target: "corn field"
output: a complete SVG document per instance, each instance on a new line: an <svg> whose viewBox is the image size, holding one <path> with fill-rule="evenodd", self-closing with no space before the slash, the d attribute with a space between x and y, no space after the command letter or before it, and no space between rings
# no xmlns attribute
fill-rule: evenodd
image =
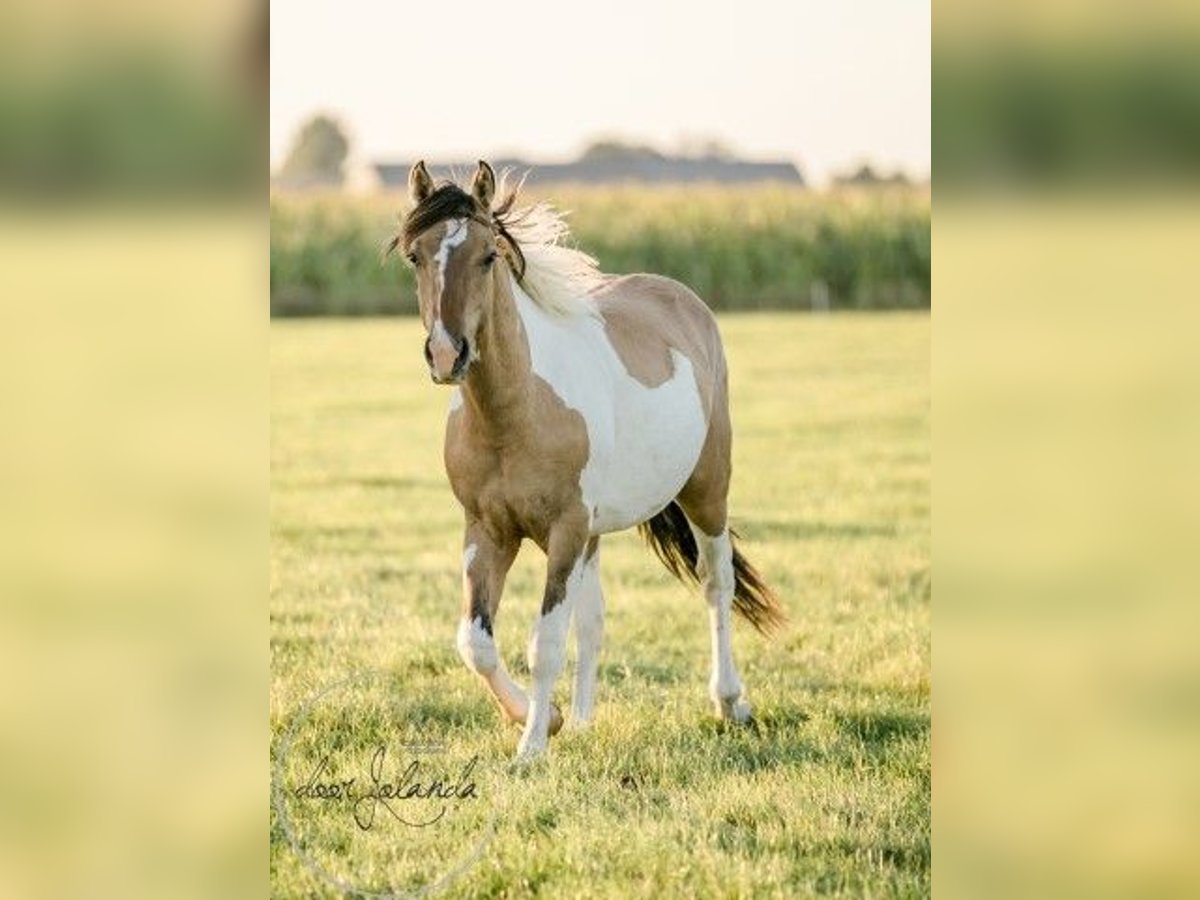
<svg viewBox="0 0 1200 900"><path fill-rule="evenodd" d="M551 187L524 195L530 201L545 199L570 212L574 243L597 258L604 272L652 272L671 276L689 285L715 310L927 309L930 304L930 197L927 188L897 188L822 192L779 186ZM383 259L382 252L408 202L401 192L366 195L275 195L271 202L271 311L274 316L413 314L416 309L411 274L400 258Z"/></svg>

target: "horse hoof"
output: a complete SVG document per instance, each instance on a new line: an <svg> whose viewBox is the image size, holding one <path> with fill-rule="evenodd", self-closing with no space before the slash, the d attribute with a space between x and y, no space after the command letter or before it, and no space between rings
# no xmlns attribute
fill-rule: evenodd
<svg viewBox="0 0 1200 900"><path fill-rule="evenodd" d="M747 701L739 697L721 698L718 702L718 717L725 721L740 725L747 725L753 723L752 708Z"/></svg>
<svg viewBox="0 0 1200 900"><path fill-rule="evenodd" d="M522 741L518 745L516 754L512 761L513 765L519 768L527 767L547 757L548 753L548 746L544 743Z"/></svg>
<svg viewBox="0 0 1200 900"><path fill-rule="evenodd" d="M589 730L592 726L593 719L590 715L584 716L573 711L569 720L565 726L569 730L575 732Z"/></svg>

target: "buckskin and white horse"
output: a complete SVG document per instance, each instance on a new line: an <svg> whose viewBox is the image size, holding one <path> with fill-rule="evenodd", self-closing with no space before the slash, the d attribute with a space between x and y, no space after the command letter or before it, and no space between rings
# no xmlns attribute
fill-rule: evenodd
<svg viewBox="0 0 1200 900"><path fill-rule="evenodd" d="M710 692L718 717L748 723L751 711L731 651L731 611L735 610L766 634L785 621L777 600L739 551L726 518L731 472L731 433L725 356L715 320L705 304L685 286L659 275L604 276L590 256L561 244L568 232L562 217L545 204L514 210L516 190L499 192L492 167L481 161L468 190L447 181L436 185L422 162L409 172L412 207L388 250L400 249L415 269L421 319L426 329L425 355L433 382L454 386L443 453L451 487L465 511L463 566L464 602L456 643L466 665L484 681L508 718L524 725L517 757L539 756L564 722L551 693L565 665L568 622L573 615L579 652L571 707L574 723L586 724L593 714L604 614L599 568L601 535L638 525L666 566L680 579L701 582L710 610L712 662ZM528 697L506 672L492 631L507 574L523 539L533 540L548 556L542 607L527 650L532 683Z"/></svg>

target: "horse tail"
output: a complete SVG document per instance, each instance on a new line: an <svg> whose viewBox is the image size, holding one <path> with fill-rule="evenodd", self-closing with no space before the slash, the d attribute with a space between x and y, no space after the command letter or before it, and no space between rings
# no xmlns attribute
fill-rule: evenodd
<svg viewBox="0 0 1200 900"><path fill-rule="evenodd" d="M787 620L777 597L755 568L742 553L738 545L739 536L734 530L730 529L736 587L733 602L734 609L762 635L769 637L781 630Z"/></svg>
<svg viewBox="0 0 1200 900"><path fill-rule="evenodd" d="M689 522L678 503L672 502L658 514L638 526L639 531L671 574L686 584L698 584L700 580L698 548ZM732 563L735 579L733 609L762 634L769 637L785 623L786 619L777 598L758 572L739 550L737 533L729 528L732 550Z"/></svg>
<svg viewBox="0 0 1200 900"><path fill-rule="evenodd" d="M686 584L698 584L700 579L698 568L698 548L688 520L677 502L671 502L668 506L650 519L638 526L639 531L671 574Z"/></svg>

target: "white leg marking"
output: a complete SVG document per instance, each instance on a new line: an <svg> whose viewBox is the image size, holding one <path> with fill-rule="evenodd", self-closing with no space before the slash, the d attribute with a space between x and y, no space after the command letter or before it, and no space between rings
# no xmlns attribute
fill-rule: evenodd
<svg viewBox="0 0 1200 900"><path fill-rule="evenodd" d="M515 721L522 721L527 717L528 701L522 689L511 679L501 659L493 637L483 626L482 618L477 617L473 619L464 617L460 622L457 635L457 646L459 653L467 667L480 676L495 696L507 716ZM469 572L477 552L477 545L471 544L465 549L463 559L463 591L469 598L470 590Z"/></svg>
<svg viewBox="0 0 1200 900"><path fill-rule="evenodd" d="M599 549L585 565L574 612L578 654L572 703L572 725L581 726L588 724L593 716L600 652L603 638L604 616L604 602L599 575Z"/></svg>
<svg viewBox="0 0 1200 900"><path fill-rule="evenodd" d="M735 587L732 545L727 527L718 537L711 537L693 525L692 529L699 551L699 559L704 590L710 613L712 666L709 690L718 714L723 718L745 723L751 716L750 704L743 698L743 685L733 659L731 635L732 604Z"/></svg>
<svg viewBox="0 0 1200 900"><path fill-rule="evenodd" d="M501 659L493 637L483 627L481 619L463 618L460 622L457 638L457 646L464 663L484 681L496 698L507 717L514 721L522 721L527 717L528 701L523 690L510 677Z"/></svg>
<svg viewBox="0 0 1200 900"><path fill-rule="evenodd" d="M554 684L565 666L567 633L571 614L583 577L583 559L579 558L568 576L563 599L549 613L540 616L530 641L528 653L531 682L528 713L523 733L518 746L518 758L528 759L543 753L547 747L552 714L552 696Z"/></svg>
<svg viewBox="0 0 1200 900"><path fill-rule="evenodd" d="M457 637L457 648L466 665L477 674L489 680L499 665L498 653L493 637L484 629L481 617L472 619L464 618L460 621Z"/></svg>

